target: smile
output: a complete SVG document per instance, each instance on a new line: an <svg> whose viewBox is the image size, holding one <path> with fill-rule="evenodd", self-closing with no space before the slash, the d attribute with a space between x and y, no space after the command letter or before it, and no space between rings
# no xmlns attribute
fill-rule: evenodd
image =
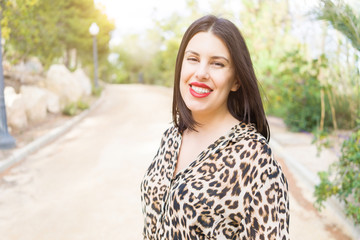
<svg viewBox="0 0 360 240"><path fill-rule="evenodd" d="M190 91L191 95L197 98L202 98L208 96L212 91L212 89L205 84L201 83L200 83L195 82L190 84Z"/></svg>
<svg viewBox="0 0 360 240"><path fill-rule="evenodd" d="M194 86L190 87L196 92L200 94L203 94L211 92L210 89L203 88Z"/></svg>

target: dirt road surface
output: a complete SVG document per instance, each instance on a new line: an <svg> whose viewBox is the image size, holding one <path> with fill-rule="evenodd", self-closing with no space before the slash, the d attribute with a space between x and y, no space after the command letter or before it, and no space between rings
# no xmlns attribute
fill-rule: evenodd
<svg viewBox="0 0 360 240"><path fill-rule="evenodd" d="M142 215L140 201L140 183L143 175L156 152L163 132L169 126L171 119L171 90L161 87L138 85L108 85L102 103L68 133L56 141L26 158L23 162L1 177L0 188L0 240L113 240L118 239L131 240L142 239ZM291 239L343 239L340 231L336 236L331 227L331 220L311 210L306 197L311 195L298 187L291 192Z"/></svg>

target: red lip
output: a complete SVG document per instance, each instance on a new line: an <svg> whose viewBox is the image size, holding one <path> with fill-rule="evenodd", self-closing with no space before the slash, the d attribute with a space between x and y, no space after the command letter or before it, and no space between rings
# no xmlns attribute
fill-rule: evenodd
<svg viewBox="0 0 360 240"><path fill-rule="evenodd" d="M208 96L211 92L205 93L199 93L195 92L190 86L190 91L191 95L197 98L203 98Z"/></svg>
<svg viewBox="0 0 360 240"><path fill-rule="evenodd" d="M212 90L209 86L203 83L196 82L192 82L191 84L190 82L190 85L198 87L206 88Z"/></svg>
<svg viewBox="0 0 360 240"><path fill-rule="evenodd" d="M191 95L197 98L202 98L206 97L211 94L212 91L212 89L210 87L203 83L195 82L193 82L189 84L190 86L189 90L190 90ZM192 86L204 88L211 90L211 91L210 91L206 93L200 93L196 92L193 88L192 90Z"/></svg>

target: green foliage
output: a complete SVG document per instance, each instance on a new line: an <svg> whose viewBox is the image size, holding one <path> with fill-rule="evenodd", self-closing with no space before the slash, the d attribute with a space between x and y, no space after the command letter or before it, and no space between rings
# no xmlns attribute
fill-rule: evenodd
<svg viewBox="0 0 360 240"><path fill-rule="evenodd" d="M93 87L92 90L92 95L98 97L100 96L103 90L104 89L100 86L97 88Z"/></svg>
<svg viewBox="0 0 360 240"><path fill-rule="evenodd" d="M338 60L341 58L337 53L337 59L330 68L331 75L330 78L337 80L336 85L342 88L344 92L334 91L335 103L334 103L336 110L338 116L342 116L337 119L339 125L343 128L350 129L354 128L356 120L360 111L360 76L358 67L360 62L357 54L360 52L360 17L359 12L355 12L349 5L339 0L321 0L322 5L316 12L318 19L328 22L331 26L337 30L346 38L345 41L350 42L353 48L354 49L349 49L346 42L347 49L346 62ZM358 52L352 62L349 61L349 52ZM338 42L339 47L345 43Z"/></svg>
<svg viewBox="0 0 360 240"><path fill-rule="evenodd" d="M257 2L246 0L244 1L244 9L240 15L241 24L242 28L240 28L247 42L257 77L261 85L265 108L267 113L281 117L289 117L287 109L292 103L291 98L291 90L296 89L296 86L291 89L287 89L288 85L296 85L293 76L283 76L280 73L288 71L289 75L294 69L293 65L301 64L306 57L302 55L301 59L296 60L295 52L304 53L304 48L289 32L291 23L288 14L288 7L285 1L263 1ZM294 57L288 60L292 63L287 64L287 55ZM288 66L288 70L285 69Z"/></svg>
<svg viewBox="0 0 360 240"><path fill-rule="evenodd" d="M261 1L257 3L254 1L244 0L244 9L239 15L241 22L241 30L247 43L259 81L267 87L272 85L277 80L275 76L279 65L281 65L280 61L285 52L292 51L299 48L299 43L289 32L290 26L290 22L288 14L288 7L284 1Z"/></svg>
<svg viewBox="0 0 360 240"><path fill-rule="evenodd" d="M350 61L348 63L340 62L341 56L331 58L329 52L315 60L309 57L309 49L294 38L289 30L291 25L287 1L244 1L244 10L240 15L242 31L249 47L256 73L262 87L264 103L267 113L284 118L287 125L294 131L318 131L321 122L322 110L325 111L324 117L324 129L319 130L325 132L334 126L334 121L341 128L351 129L355 126L356 113L360 106L356 105L357 101L355 95L359 100L359 83L355 81L360 77L357 71L354 75L354 68L355 64ZM323 100L323 110L321 100Z"/></svg>
<svg viewBox="0 0 360 240"><path fill-rule="evenodd" d="M158 69L158 71L157 72L153 71L152 74L152 79L156 84L163 83L161 84L167 86L171 86L173 85L174 77L174 73L177 53L180 43L181 39L179 38L170 39L165 42L166 45L165 45L164 49L157 52L155 56L155 60L152 65L154 65L150 67L154 67ZM163 81L156 81L157 79L161 79Z"/></svg>
<svg viewBox="0 0 360 240"><path fill-rule="evenodd" d="M6 5L3 10L4 11L3 18L7 20L7 28L9 29L8 33L4 36L6 40L5 51L7 51L10 45L14 47L19 56L15 56L19 60L23 59L27 56L38 56L42 61L44 63L50 59L60 56L61 52L61 49L57 47L56 42L56 22L55 24L56 15L52 18L47 19L46 15L48 11L52 11L50 4L44 4L46 2L21 0L12 0Z"/></svg>
<svg viewBox="0 0 360 240"><path fill-rule="evenodd" d="M128 71L123 67L121 63L120 62L117 66L113 61L113 63L109 62L106 70L104 79L108 82L114 84L122 84L129 83L130 76L129 75L129 71ZM117 60L116 60L117 62L119 61Z"/></svg>
<svg viewBox="0 0 360 240"><path fill-rule="evenodd" d="M119 45L113 47L112 50L116 55L116 59L112 61L113 68L112 72L121 75L115 78L112 78L111 82L129 83L139 83L142 75L143 79L143 83L154 84L158 84L167 86L171 86L173 82L173 77L177 52L183 32L184 22L181 16L177 14L174 14L168 19L156 21L156 26L144 35L129 35L124 37Z"/></svg>
<svg viewBox="0 0 360 240"><path fill-rule="evenodd" d="M341 1L337 0L321 0L323 6L317 14L319 19L328 21L333 27L345 35L351 42L354 47L360 52L360 16L355 13L349 5L345 4Z"/></svg>
<svg viewBox="0 0 360 240"><path fill-rule="evenodd" d="M87 30L93 21L97 23L101 29L97 38L100 69L107 57L109 50L108 44L110 39L110 33L114 28L114 24L99 10L95 8L93 0L64 0L60 1L44 0L12 0L4 4L2 8L4 12L2 22L5 32L4 36L6 40L5 49L5 57L12 61L16 61L23 60L31 56L37 56L45 67L49 66L54 62L62 59L63 63L69 68L76 68L76 64L81 62L82 66L86 66L92 63L92 38ZM69 52L75 50L75 59L72 60ZM71 60L75 62L75 66L70 66Z"/></svg>
<svg viewBox="0 0 360 240"><path fill-rule="evenodd" d="M174 73L176 58L181 39L187 27L194 20L202 14L199 10L197 0L188 0L187 3L189 15L174 13L168 18L164 19L152 19L155 23L155 27L151 29L144 35L129 35L124 37L121 43L117 46L113 47L112 51L117 54L117 58L112 62L113 68L110 75L117 74L121 74L121 77L112 77L110 82L133 83L137 83L140 79L139 75L143 76L143 82L149 84L155 84L167 86L172 86L174 79ZM224 1L220 0L219 3Z"/></svg>
<svg viewBox="0 0 360 240"><path fill-rule="evenodd" d="M286 124L294 131L312 131L319 125L321 116L320 89L325 86L320 84L319 75L320 73L319 68L327 68L326 60L323 56L321 60L308 60L306 54L306 46L301 45L298 41L293 38L289 32L290 26L290 19L288 15L288 5L283 1L271 1L255 3L252 1L245 1L245 10L241 16L244 28L243 31L250 50L257 76L262 86L265 107L268 113L284 118ZM275 7L276 12L272 11ZM259 32L257 29L263 29ZM256 21L252 20L256 17Z"/></svg>
<svg viewBox="0 0 360 240"><path fill-rule="evenodd" d="M152 54L149 50L147 51L145 46L143 43L143 39L138 35L132 34L134 35L129 35L124 37L121 44L117 46L113 47L112 51L116 54L117 58L113 60L113 65L122 76L119 76L117 81L127 83L134 83L138 82L138 78L140 73L144 71L144 66L150 61L149 54ZM144 54L145 51L148 54Z"/></svg>
<svg viewBox="0 0 360 240"><path fill-rule="evenodd" d="M282 117L291 129L297 131L315 131L322 140L320 132L327 132L334 126L333 122L337 121L340 128L353 128L356 117L357 101L354 96L358 91L358 83L354 79L358 78L358 73L351 75L355 65L350 60L347 64L339 63L340 56L334 61L328 54L313 60L310 56L309 49L292 35L291 28L291 19L288 1L278 1L274 0L260 1L243 0L243 9L240 13L232 11L227 4L231 1L221 0L211 0L208 5L212 8L211 12L219 16L230 17L240 28L247 42L258 78L262 86L264 103L267 113ZM197 0L187 0L187 14L174 14L165 19L154 19L156 26L144 35L131 35L124 37L121 43L111 50L118 56L112 61L107 80L113 83L134 83L139 82L139 75L143 76L144 83L172 86L173 82L175 62L179 44L186 27L194 20L204 13L199 12L199 5ZM317 130L322 120L322 110L326 111L323 129ZM340 81L343 87L339 88Z"/></svg>
<svg viewBox="0 0 360 240"><path fill-rule="evenodd" d="M10 22L13 20L12 16L12 12L8 10L14 5L16 5L18 9L18 11L22 13L22 14L26 14L27 13L27 9L32 7L38 3L38 0L0 0L0 8L1 14L0 19L2 30L2 37L6 40L8 40L10 35L11 30L9 26L9 20Z"/></svg>
<svg viewBox="0 0 360 240"><path fill-rule="evenodd" d="M79 100L77 103L77 108L82 111L88 109L89 108L89 104L87 102Z"/></svg>
<svg viewBox="0 0 360 240"><path fill-rule="evenodd" d="M319 156L323 148L329 148L333 145L329 138L329 131L320 130L319 128L316 128L312 133L314 136L312 143L313 145L314 143L317 148L317 156Z"/></svg>
<svg viewBox="0 0 360 240"><path fill-rule="evenodd" d="M71 103L67 105L66 105L63 110L63 113L64 115L73 116L77 113L77 108L76 103Z"/></svg>
<svg viewBox="0 0 360 240"><path fill-rule="evenodd" d="M70 103L64 107L63 112L64 115L73 116L84 110L88 109L89 108L89 104L81 100L79 100L79 101L71 103Z"/></svg>
<svg viewBox="0 0 360 240"><path fill-rule="evenodd" d="M291 130L298 131L313 131L319 126L321 114L321 107L320 90L325 87L320 85L319 77L321 69L325 70L327 67L326 57L322 56L318 59L307 61L298 50L296 51L287 53L281 60L282 63L279 67L279 71L277 76L279 80L277 85L279 96L278 100L281 108L285 109L286 114L285 123L289 126ZM325 123L325 127L331 127L331 118L329 110L329 107L327 107L326 115L328 116Z"/></svg>
<svg viewBox="0 0 360 240"><path fill-rule="evenodd" d="M346 94L348 95L342 94L338 94L336 95L335 96L335 101L334 103L336 111L337 117L336 119L341 129L353 129L356 125L356 118L358 118L360 113L360 96L356 96L355 94ZM360 92L360 87L358 91ZM356 88L356 86L353 87Z"/></svg>
<svg viewBox="0 0 360 240"><path fill-rule="evenodd" d="M357 128L348 139L343 142L339 161L332 164L327 171L319 172L320 182L315 188L316 205L320 210L323 206L323 203L330 197L335 197L344 203L346 215L352 219L355 224L360 224L360 128L359 121ZM338 80L336 84L339 89L333 90L334 98L334 106L336 110L338 124L343 128L352 128L356 125L356 121L360 116L360 92L359 71L356 66L359 62L358 56L354 58L354 63L350 63L349 58L349 50L347 50L346 63L340 61L339 52L334 64L329 67L330 75L327 77ZM319 19L327 21L334 28L343 34L352 45L355 51L360 51L360 17L353 12L350 6L340 1L326 0L322 0L322 7L316 12ZM321 146L321 142L327 142L320 138L316 143ZM339 46L343 45L340 41Z"/></svg>
<svg viewBox="0 0 360 240"><path fill-rule="evenodd" d="M360 224L360 128L357 129L349 138L343 142L342 149L342 154L338 162L336 162L329 167L328 171L319 172L320 182L315 188L316 205L320 210L323 206L323 204L329 197L334 196L345 204L346 215L354 220L354 224Z"/></svg>

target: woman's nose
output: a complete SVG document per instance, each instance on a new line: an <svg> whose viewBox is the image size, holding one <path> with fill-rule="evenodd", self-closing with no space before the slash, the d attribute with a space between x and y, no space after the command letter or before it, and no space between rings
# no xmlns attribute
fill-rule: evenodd
<svg viewBox="0 0 360 240"><path fill-rule="evenodd" d="M202 79L207 79L209 78L209 74L207 65L203 64L200 64L199 63L198 68L196 72L196 77L201 80Z"/></svg>

